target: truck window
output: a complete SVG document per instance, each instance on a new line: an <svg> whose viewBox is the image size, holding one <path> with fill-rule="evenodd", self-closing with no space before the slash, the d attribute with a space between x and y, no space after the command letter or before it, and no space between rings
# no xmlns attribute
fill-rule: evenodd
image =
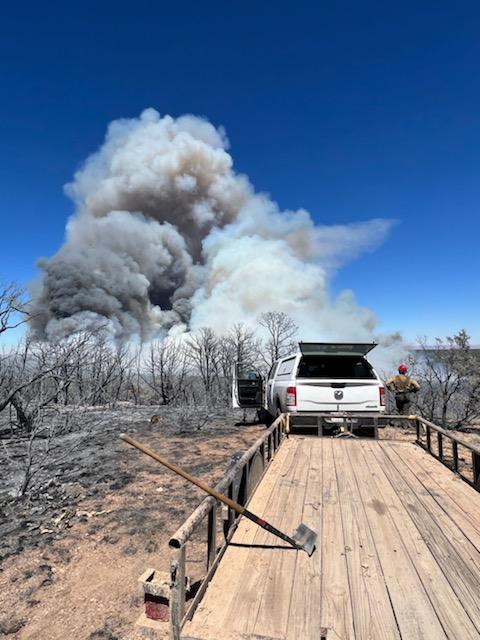
<svg viewBox="0 0 480 640"><path fill-rule="evenodd" d="M295 360L295 356L281 363L278 372L277 376L280 377L286 376L291 374L292 373Z"/></svg>
<svg viewBox="0 0 480 640"><path fill-rule="evenodd" d="M371 365L365 359L357 357L352 357L344 356L340 357L318 356L303 356L300 362L297 377L298 378L357 379L376 379Z"/></svg>
<svg viewBox="0 0 480 640"><path fill-rule="evenodd" d="M237 380L255 380L261 377L258 372L247 365L239 364L237 367Z"/></svg>

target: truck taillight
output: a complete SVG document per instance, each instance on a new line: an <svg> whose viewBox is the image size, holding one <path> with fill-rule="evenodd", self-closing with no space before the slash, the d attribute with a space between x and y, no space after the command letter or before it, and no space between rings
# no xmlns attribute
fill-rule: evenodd
<svg viewBox="0 0 480 640"><path fill-rule="evenodd" d="M286 406L294 406L297 404L296 393L296 387L292 386L288 387L287 386L286 395Z"/></svg>
<svg viewBox="0 0 480 640"><path fill-rule="evenodd" d="M380 402L380 406L385 406L385 388L383 387L379 387Z"/></svg>

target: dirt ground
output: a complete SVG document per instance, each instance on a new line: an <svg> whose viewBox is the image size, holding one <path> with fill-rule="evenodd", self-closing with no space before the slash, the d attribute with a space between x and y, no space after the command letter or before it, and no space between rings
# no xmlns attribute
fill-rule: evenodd
<svg viewBox="0 0 480 640"><path fill-rule="evenodd" d="M246 450L265 430L265 425L235 425L241 416L229 410L209 418L207 427L200 418L193 431L182 427L175 413L161 408L146 407L109 411L102 429L69 460L52 467L47 489L18 502L8 501L8 470L3 464L1 481L2 493L0 529L2 560L0 574L0 637L22 640L64 640L68 637L78 640L127 640L138 638L133 626L142 608L142 599L137 584L138 577L149 567L168 572L168 540L205 495L153 461L119 440L118 435L124 431L211 483L218 482L239 452ZM161 415L161 423L152 426L148 419L154 412Z"/></svg>
<svg viewBox="0 0 480 640"><path fill-rule="evenodd" d="M238 425L241 414L226 410L210 415L185 416L167 408L143 407L123 407L102 413L91 440L86 441L67 458L58 464L53 461L39 476L28 496L21 500L12 500L10 480L15 477L15 457L3 461L0 472L0 555L0 637L19 640L63 640L68 637L78 640L133 640L138 638L134 624L142 609L142 598L136 581L147 567L168 571L168 540L203 497L200 491L119 440L118 435L124 431L211 483L218 481L241 452L247 449L265 430L264 424ZM414 429L387 427L378 431L381 439L415 440ZM194 574L202 575L200 551L190 567ZM459 434L463 439L480 444L479 434ZM155 413L160 414L160 423L152 425L148 419ZM59 441L66 447L72 435L66 434Z"/></svg>

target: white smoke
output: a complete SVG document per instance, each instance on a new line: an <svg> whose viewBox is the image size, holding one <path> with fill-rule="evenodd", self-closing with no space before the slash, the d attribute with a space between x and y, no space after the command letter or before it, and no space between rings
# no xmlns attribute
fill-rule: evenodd
<svg viewBox="0 0 480 640"><path fill-rule="evenodd" d="M38 261L44 275L35 298L33 328L37 336L53 340L97 322L108 323L114 336L122 340L138 334L143 339L162 333L209 326L221 334L237 321L252 325L262 311L285 311L300 328L301 339L371 339L377 324L374 313L357 305L352 292L346 290L334 299L329 292L329 281L332 271L364 251L371 251L385 240L393 222L382 218L349 225L317 226L306 210L282 211L267 195L255 193L247 178L235 173L224 131L195 116L161 117L154 109L146 109L139 118L111 122L103 146L89 158L65 190L75 204L75 212L68 224L65 243L52 258Z"/></svg>

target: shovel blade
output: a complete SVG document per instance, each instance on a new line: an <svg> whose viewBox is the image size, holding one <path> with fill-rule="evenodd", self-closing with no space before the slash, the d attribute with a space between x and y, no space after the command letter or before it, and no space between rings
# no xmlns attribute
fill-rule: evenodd
<svg viewBox="0 0 480 640"><path fill-rule="evenodd" d="M317 537L317 533L308 527L303 523L301 523L293 535L292 538L298 548L303 550L310 556L314 553Z"/></svg>

